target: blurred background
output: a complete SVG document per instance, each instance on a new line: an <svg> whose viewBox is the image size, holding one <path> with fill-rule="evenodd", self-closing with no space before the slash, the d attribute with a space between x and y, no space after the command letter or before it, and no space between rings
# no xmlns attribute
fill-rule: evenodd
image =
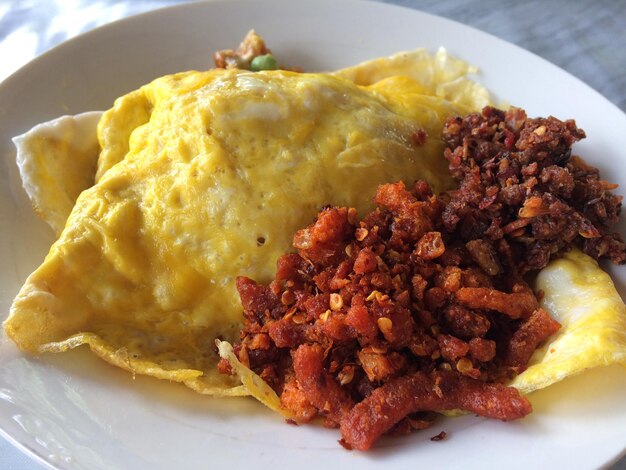
<svg viewBox="0 0 626 470"><path fill-rule="evenodd" d="M599 92L622 110L626 112L626 0L532 0L528 1L510 0L383 0L384 2L416 9L448 18L482 30L537 54L582 80ZM107 23L135 14L184 2L175 0L128 1L120 0L89 1L85 0L0 0L0 82L33 58L67 39ZM11 470L43 469L0 435L0 469ZM626 459L622 459L613 469L626 470ZM515 64L510 64L511 74L515 74Z"/></svg>
<svg viewBox="0 0 626 470"><path fill-rule="evenodd" d="M574 75L594 88L623 110L626 110L626 2L622 0L533 0L521 2L517 0L383 0L383 2L417 9L451 19L477 28L513 43L544 58ZM152 0L148 1L108 0L93 1L87 0L0 0L0 81L36 56L65 40L96 27L127 16L183 2L179 0ZM512 63L511 73L515 73L515 67Z"/></svg>

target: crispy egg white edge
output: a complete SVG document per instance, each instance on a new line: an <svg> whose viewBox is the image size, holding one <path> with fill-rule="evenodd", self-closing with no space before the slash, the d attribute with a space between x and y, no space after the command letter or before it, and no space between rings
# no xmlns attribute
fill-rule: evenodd
<svg viewBox="0 0 626 470"><path fill-rule="evenodd" d="M70 145L68 147L84 151L97 145L97 125L103 113L102 111L89 111L75 115L66 115L38 124L23 134L16 136L12 140L16 148L16 162L22 186L32 205L53 230L58 231L52 220L38 210L41 206L40 201L46 200L49 196L44 185L39 184L37 178L38 160L30 151L31 146L37 141L50 139L59 140L64 140ZM94 159L98 159L98 154L94 154Z"/></svg>

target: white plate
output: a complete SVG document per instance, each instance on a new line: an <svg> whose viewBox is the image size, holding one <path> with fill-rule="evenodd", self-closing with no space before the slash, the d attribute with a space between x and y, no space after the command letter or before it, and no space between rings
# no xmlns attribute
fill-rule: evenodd
<svg viewBox="0 0 626 470"><path fill-rule="evenodd" d="M0 430L15 443L49 465L65 468L154 468L238 466L318 468L373 467L382 465L399 468L435 465L445 468L489 467L524 468L592 468L611 463L624 452L626 444L626 372L618 367L592 371L533 395L534 413L520 422L506 423L467 417L439 421L433 428L404 438L385 439L370 453L347 452L337 444L338 432L312 426L291 427L251 399L214 399L200 396L178 385L131 375L106 365L84 350L36 359L22 356L4 337L0 344ZM607 178L626 186L626 172L621 141L626 133L626 116L591 88L554 66L521 49L463 25L412 10L369 2L351 1L284 2L273 0L261 2L227 1L181 5L117 22L68 42L33 61L0 85L0 153L5 161L0 172L0 320L6 315L11 301L28 274L41 262L52 239L45 225L34 217L24 196L11 179L14 151L9 139L37 123L60 115L110 107L114 98L162 74L192 68L207 68L212 50L237 43L251 26L257 29L284 63L304 66L307 70L333 69L374 57L420 46L436 49L439 45L481 67L480 80L499 97L527 109L530 115L574 117L590 137L576 146L577 152L599 167ZM624 297L626 269L609 268ZM445 429L449 438L433 443L429 438Z"/></svg>

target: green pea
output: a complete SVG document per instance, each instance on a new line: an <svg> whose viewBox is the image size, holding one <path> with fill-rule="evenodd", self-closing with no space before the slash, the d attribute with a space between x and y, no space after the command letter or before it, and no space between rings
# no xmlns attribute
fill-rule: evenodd
<svg viewBox="0 0 626 470"><path fill-rule="evenodd" d="M257 56L251 61L250 66L250 70L253 71L271 70L275 70L279 67L276 60L270 53L265 55Z"/></svg>

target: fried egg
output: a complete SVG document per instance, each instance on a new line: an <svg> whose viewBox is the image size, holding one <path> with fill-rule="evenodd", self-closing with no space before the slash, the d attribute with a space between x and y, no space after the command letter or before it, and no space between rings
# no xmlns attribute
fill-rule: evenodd
<svg viewBox="0 0 626 470"><path fill-rule="evenodd" d="M537 275L535 288L543 293L541 305L555 319L562 325L560 331L540 348L536 350L530 361L527 369L513 380L512 384L523 393L528 393L545 387L594 367L616 364L626 365L626 308L609 275L601 269L594 259L578 250L574 249L553 261Z"/></svg>
<svg viewBox="0 0 626 470"><path fill-rule="evenodd" d="M187 72L163 77L117 100L113 108L103 114L98 126L98 139L102 148L93 171L93 183L86 181L61 233L42 265L29 277L14 302L4 329L21 349L32 352L62 351L85 343L108 362L131 371L183 383L201 393L239 396L250 392L236 379L216 373L215 337L234 341L242 324L241 306L233 282L238 274L268 282L274 275L276 258L290 247L293 232L312 221L320 207L327 204L354 206L364 213L372 207L371 197L377 185L385 181L427 179L437 191L451 185L441 153L443 148L438 136L447 115L468 112L467 107L424 92L424 86L409 76L392 76L363 87L330 74L301 74L280 71L258 72L213 70L206 72ZM42 191L52 191L41 178Z"/></svg>

